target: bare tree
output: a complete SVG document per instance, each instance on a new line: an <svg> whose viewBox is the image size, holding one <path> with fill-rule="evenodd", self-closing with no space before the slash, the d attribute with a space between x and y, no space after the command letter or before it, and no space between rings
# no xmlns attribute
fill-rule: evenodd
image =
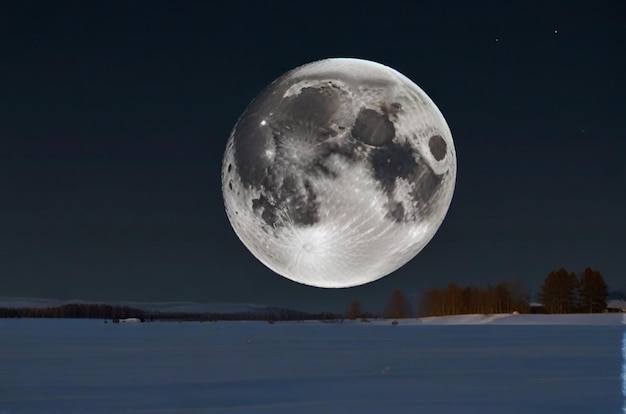
<svg viewBox="0 0 626 414"><path fill-rule="evenodd" d="M418 314L420 317L433 316L439 316L441 311L440 311L439 307L441 303L441 293L438 289L434 288L427 291L422 292L419 299L418 306Z"/></svg>
<svg viewBox="0 0 626 414"><path fill-rule="evenodd" d="M361 309L361 305L359 300L355 299L350 303L350 304L347 310L346 309L345 315L347 319L356 319L362 317L363 313Z"/></svg>
<svg viewBox="0 0 626 414"><path fill-rule="evenodd" d="M443 291L435 288L424 292L420 295L419 310L419 316L437 316L463 314L475 314L479 313L488 314L494 313L529 312L529 294L525 289L521 280L515 280L510 282L501 282L494 286L489 285L485 288L478 288L471 286L463 288L454 283L450 283Z"/></svg>
<svg viewBox="0 0 626 414"><path fill-rule="evenodd" d="M455 283L450 283L444 291L444 295L446 299L444 302L444 314L451 315L456 314L460 314L465 312L464 307L463 292L461 288Z"/></svg>
<svg viewBox="0 0 626 414"><path fill-rule="evenodd" d="M394 290L391 294L387 302L384 313L384 317L389 318L406 318L410 316L410 303L407 296L403 291L399 290Z"/></svg>

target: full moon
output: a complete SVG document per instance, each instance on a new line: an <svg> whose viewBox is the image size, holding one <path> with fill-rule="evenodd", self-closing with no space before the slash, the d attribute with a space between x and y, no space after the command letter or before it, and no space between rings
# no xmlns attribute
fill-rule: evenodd
<svg viewBox="0 0 626 414"><path fill-rule="evenodd" d="M227 142L222 169L222 189L226 212L235 233L254 256L273 271L295 282L325 288L351 287L375 281L398 269L418 254L432 238L443 221L452 199L456 176L456 155L450 130L442 114L430 98L412 81L392 68L368 60L335 58L322 60L301 66L278 78L253 100L238 120Z"/></svg>

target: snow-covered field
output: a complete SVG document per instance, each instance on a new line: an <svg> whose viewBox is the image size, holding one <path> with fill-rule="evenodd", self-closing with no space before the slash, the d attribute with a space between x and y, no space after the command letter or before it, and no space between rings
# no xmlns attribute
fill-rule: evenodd
<svg viewBox="0 0 626 414"><path fill-rule="evenodd" d="M107 324L100 320L0 319L0 413L433 413L624 413L625 326L621 313L585 316L481 315L403 320L395 327L388 321L332 323L194 322L176 323L170 322Z"/></svg>

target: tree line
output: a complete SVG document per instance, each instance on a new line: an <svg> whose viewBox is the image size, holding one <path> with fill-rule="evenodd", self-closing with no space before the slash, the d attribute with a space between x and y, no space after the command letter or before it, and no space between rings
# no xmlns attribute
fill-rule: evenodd
<svg viewBox="0 0 626 414"><path fill-rule="evenodd" d="M489 314L518 312L527 313L530 309L529 295L520 279L512 282L501 282L495 285L482 288L471 286L462 287L453 282L444 289L431 289L421 294L419 302L419 316L436 316L466 314Z"/></svg>
<svg viewBox="0 0 626 414"><path fill-rule="evenodd" d="M422 293L417 301L418 317L466 314L485 314L518 312L523 313L529 311L529 297L520 280L512 282L502 282L494 286L489 286L485 288L479 288L472 286L462 287L452 282L444 289L433 288ZM413 316L411 303L407 295L402 290L396 289L389 295L381 316L386 318L399 319ZM345 313L346 318L350 319L365 318L372 316L361 311L359 300L352 300Z"/></svg>
<svg viewBox="0 0 626 414"><path fill-rule="evenodd" d="M444 289L435 288L422 292L417 302L417 317L468 314L525 313L531 312L530 294L521 278L483 287L468 286L462 287L455 283L451 283ZM608 287L599 271L587 267L578 275L562 268L549 273L544 280L538 295L540 305L533 311L551 314L562 313L595 313L605 311ZM388 318L407 318L413 316L411 302L402 290L394 290L389 296L381 316ZM349 305L344 314L347 319L361 318L375 316L363 312L359 301L355 299Z"/></svg>
<svg viewBox="0 0 626 414"><path fill-rule="evenodd" d="M587 267L579 276L562 268L551 272L545 279L542 285L538 298L544 307L546 313L555 313L553 314L578 312L585 313L595 313L604 311L607 308L606 299L608 295L608 287L599 271Z"/></svg>
<svg viewBox="0 0 626 414"><path fill-rule="evenodd" d="M389 296L381 314L375 314L364 312L358 299L353 300L343 314L329 312L313 313L270 307L261 312L209 313L185 312L152 312L125 306L115 306L104 304L69 304L52 307L0 308L0 318L81 318L112 319L138 318L144 321L223 321L258 320L264 321L331 320L383 317L396 319L414 316L410 300L402 290L396 289ZM417 302L417 317L466 314L525 313L530 312L530 295L521 279L517 279L483 287L468 286L462 287L455 283L451 283L444 289L435 288L422 292ZM589 313L604 312L609 289L601 273L588 267L578 275L563 268L550 272L544 280L537 298L542 305L539 311L550 314L561 313Z"/></svg>

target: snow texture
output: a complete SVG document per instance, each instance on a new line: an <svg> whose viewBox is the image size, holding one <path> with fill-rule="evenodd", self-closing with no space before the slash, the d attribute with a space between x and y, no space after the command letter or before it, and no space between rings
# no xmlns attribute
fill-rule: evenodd
<svg viewBox="0 0 626 414"><path fill-rule="evenodd" d="M427 413L624 413L625 326L622 314L557 317L534 315L481 315L403 320L393 327L390 320L339 323L297 322L268 324L263 322L171 323L106 324L99 320L39 319L0 319L0 414L29 413Z"/></svg>

